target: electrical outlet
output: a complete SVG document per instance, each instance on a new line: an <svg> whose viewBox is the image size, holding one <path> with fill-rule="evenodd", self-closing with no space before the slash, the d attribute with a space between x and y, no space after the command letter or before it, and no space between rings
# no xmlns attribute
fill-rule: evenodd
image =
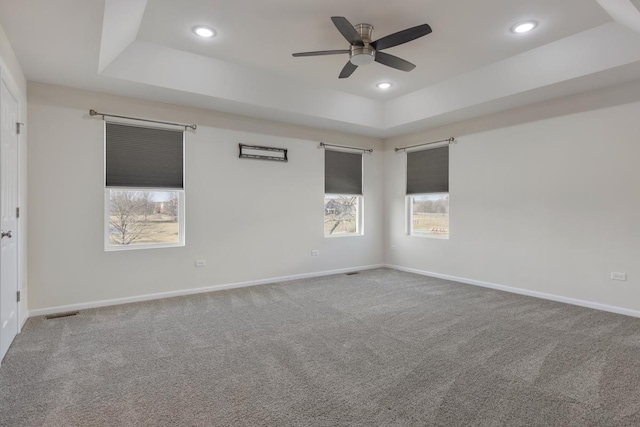
<svg viewBox="0 0 640 427"><path fill-rule="evenodd" d="M319 250L312 250L311 252L311 256L319 256Z"/></svg>
<svg viewBox="0 0 640 427"><path fill-rule="evenodd" d="M206 265L206 261L204 260L196 260L195 262L195 266L198 267L205 267Z"/></svg>
<svg viewBox="0 0 640 427"><path fill-rule="evenodd" d="M626 273L618 272L611 272L611 280L625 281L627 280Z"/></svg>

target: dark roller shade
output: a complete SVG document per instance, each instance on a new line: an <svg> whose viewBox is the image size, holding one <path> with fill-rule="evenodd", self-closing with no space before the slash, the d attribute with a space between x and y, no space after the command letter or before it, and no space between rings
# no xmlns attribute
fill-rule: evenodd
<svg viewBox="0 0 640 427"><path fill-rule="evenodd" d="M362 154L358 153L352 153L328 150L325 150L325 194L332 194L362 195Z"/></svg>
<svg viewBox="0 0 640 427"><path fill-rule="evenodd" d="M106 187L164 188L183 188L183 132L163 129L139 127L112 123L106 123Z"/></svg>
<svg viewBox="0 0 640 427"><path fill-rule="evenodd" d="M416 151L407 153L407 194L436 193L445 192L449 192L449 146L446 147Z"/></svg>

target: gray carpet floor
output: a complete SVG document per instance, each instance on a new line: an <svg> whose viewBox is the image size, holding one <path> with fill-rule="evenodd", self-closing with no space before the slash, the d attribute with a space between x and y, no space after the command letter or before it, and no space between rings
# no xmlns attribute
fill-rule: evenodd
<svg viewBox="0 0 640 427"><path fill-rule="evenodd" d="M78 316L53 320L32 317L11 347L0 370L0 426L536 426L640 426L640 319L591 310L382 268L353 275L339 275L82 311Z"/></svg>

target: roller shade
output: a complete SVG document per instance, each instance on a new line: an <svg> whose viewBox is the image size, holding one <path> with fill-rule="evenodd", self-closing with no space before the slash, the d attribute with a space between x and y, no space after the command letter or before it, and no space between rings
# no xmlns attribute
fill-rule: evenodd
<svg viewBox="0 0 640 427"><path fill-rule="evenodd" d="M183 188L183 131L133 126L114 123L106 123L106 187L164 188Z"/></svg>
<svg viewBox="0 0 640 427"><path fill-rule="evenodd" d="M328 150L325 150L325 194L332 194L362 195L362 154Z"/></svg>
<svg viewBox="0 0 640 427"><path fill-rule="evenodd" d="M449 146L444 147L411 152L407 152L407 194L436 193L445 192L449 192Z"/></svg>

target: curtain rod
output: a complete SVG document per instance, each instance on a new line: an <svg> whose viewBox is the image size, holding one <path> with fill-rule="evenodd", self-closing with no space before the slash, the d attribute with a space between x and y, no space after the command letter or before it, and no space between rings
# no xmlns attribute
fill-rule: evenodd
<svg viewBox="0 0 640 427"><path fill-rule="evenodd" d="M328 144L321 142L320 142L319 146L324 147L335 147L349 149L361 151L371 153L373 152L373 149L367 149L355 147L346 146L338 145Z"/></svg>
<svg viewBox="0 0 640 427"><path fill-rule="evenodd" d="M450 144L455 142L455 141L454 137L450 137L450 138L443 140L436 141L419 144L411 146L404 147L398 148L394 148L395 152L401 151L405 151L409 149L426 145L429 145L438 143L447 142Z"/></svg>
<svg viewBox="0 0 640 427"><path fill-rule="evenodd" d="M172 125L186 128L190 128L196 131L197 125L195 124L186 124L176 123L146 119L127 116L123 116L105 113L100 113L95 110L91 109L89 112L90 116L94 116L98 115L102 116L104 121L104 117L113 117L134 120L155 123L161 124Z"/></svg>

